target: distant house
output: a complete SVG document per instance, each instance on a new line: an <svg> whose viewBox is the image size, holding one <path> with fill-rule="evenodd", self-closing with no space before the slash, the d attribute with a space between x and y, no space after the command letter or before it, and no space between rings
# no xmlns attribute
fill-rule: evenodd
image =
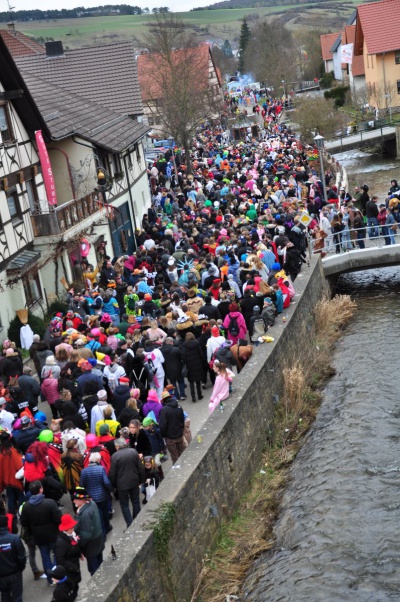
<svg viewBox="0 0 400 602"><path fill-rule="evenodd" d="M365 87L366 83L365 76L364 59L362 55L354 55L356 25L346 25L342 34L342 44L353 44L353 50L352 63L341 65L344 71L348 77L350 88L353 95Z"/></svg>
<svg viewBox="0 0 400 602"><path fill-rule="evenodd" d="M88 259L96 266L96 249L103 240L107 242L107 253L112 256L130 253L135 249L135 227L140 228L142 217L151 203L142 141L150 129L140 119L143 112L133 47L130 42L64 52L61 43L50 43L41 51L24 54L14 49L7 32L5 36L0 33L0 78L3 73L1 65L6 65L9 76L6 89L7 94L20 89L23 101L17 98L30 144L35 138L35 130L41 130L48 151L55 183L57 206L50 205L43 185L36 180L33 200L26 201L31 235L29 240L33 249L40 257L42 290L40 294L43 299L45 288L48 298L60 292L59 280L62 276L69 282L81 280L81 267L80 241L85 237L92 245ZM29 156L33 163L38 161L35 141ZM34 170L40 180L40 165ZM104 179L98 177L99 169L105 175Z"/></svg>
<svg viewBox="0 0 400 602"><path fill-rule="evenodd" d="M388 113L394 108L400 107L400 0L385 0L358 6L354 51L355 57L363 57L365 72L365 81L370 93L370 103Z"/></svg>
<svg viewBox="0 0 400 602"><path fill-rule="evenodd" d="M157 132L163 135L164 126L159 120L157 107L162 102L163 92L160 82L154 75L155 63L155 55L150 55L146 52L137 56L138 74L144 111L144 122L150 126ZM216 67L212 56L211 47L207 44L202 44L196 50L196 63L194 76L196 77L196 83L200 89L204 86L208 87L213 104L219 108L222 104L223 98L221 73ZM177 64L183 60L184 51L176 50L172 60ZM216 110L214 115L210 116L216 118L220 112Z"/></svg>
<svg viewBox="0 0 400 602"><path fill-rule="evenodd" d="M322 53L322 60L323 58L325 72L328 73L334 71L334 65L333 60L332 47L338 36L338 33L330 33L328 34L324 34L320 36L321 49Z"/></svg>

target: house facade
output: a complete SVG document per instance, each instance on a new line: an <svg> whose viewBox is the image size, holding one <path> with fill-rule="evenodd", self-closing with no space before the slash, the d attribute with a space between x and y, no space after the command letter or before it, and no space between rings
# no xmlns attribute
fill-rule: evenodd
<svg viewBox="0 0 400 602"><path fill-rule="evenodd" d="M21 97L16 100L9 100L6 117L0 103L0 125L4 138L10 135L9 114L18 119L18 113L10 103L19 103L20 117L12 131L21 141L16 151L10 152L11 141L3 140L1 146L8 162L4 160L0 172L5 201L1 205L1 218L4 225L4 237L0 234L0 256L10 260L26 247L31 253L28 274L34 274L30 266L35 258L38 267L30 296L23 293L25 279L21 279L19 300L9 304L10 308L27 306L40 315L40 308L65 291L62 282L70 284L81 282L82 240L90 243L88 259L96 268L99 247L106 243L106 253L112 257L132 253L136 246L135 229L140 229L142 218L151 202L143 144L149 128L141 122L142 108L134 54L131 46L124 44L105 51L93 52L91 48L70 60L59 44L37 53L12 55L8 42L0 34L0 80L6 79L2 91L6 100L18 91ZM125 79L125 85L100 97L101 82L97 81L100 71L106 72L103 61L111 55L115 58L109 69L114 75L119 56L126 71L131 64L132 70ZM43 181L35 134L39 130L42 134L52 169L56 203L51 205ZM72 76L73 71L83 78L79 63L84 64L88 74L86 87ZM7 65L8 78L3 77L2 65ZM3 316L5 324L14 316ZM109 76L104 74L104 85ZM14 285L12 295L18 290Z"/></svg>
<svg viewBox="0 0 400 602"><path fill-rule="evenodd" d="M157 61L147 53L143 53L137 56L137 67L144 113L143 121L152 128L157 137L161 138L170 134L165 130L165 126L160 122L158 108L163 96L163 92L161 83L154 75L154 71ZM197 82L201 88L204 83L208 88L209 94L214 110L210 116L213 119L217 119L220 114L220 109L223 103L223 95L221 74L214 62L210 45L203 44L196 49L195 67ZM181 50L176 50L172 59L179 65Z"/></svg>
<svg viewBox="0 0 400 602"><path fill-rule="evenodd" d="M330 33L328 34L322 34L320 37L321 50L322 54L322 58L324 65L325 73L329 73L334 71L334 63L333 58L332 47L336 40L339 33Z"/></svg>
<svg viewBox="0 0 400 602"><path fill-rule="evenodd" d="M398 33L400 25L400 0L385 0L357 6L357 18L354 54L358 57L362 57L365 70L365 82L368 89L370 104L376 107L388 115L394 110L400 110L400 39Z"/></svg>

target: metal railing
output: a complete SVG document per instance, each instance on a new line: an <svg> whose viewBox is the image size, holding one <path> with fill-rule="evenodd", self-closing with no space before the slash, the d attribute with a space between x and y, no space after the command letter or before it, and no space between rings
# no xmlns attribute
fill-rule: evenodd
<svg viewBox="0 0 400 602"><path fill-rule="evenodd" d="M368 129L362 129L332 137L327 140L326 143L327 144L340 141L342 147L344 144L345 146L352 143L352 138L354 138L354 142L361 142L364 140L372 140L378 136L370 135L378 132L382 138L385 135L390 135L395 134L395 124L382 124L375 126Z"/></svg>
<svg viewBox="0 0 400 602"><path fill-rule="evenodd" d="M310 237L308 238L309 250L310 255L315 254L320 254L322 251L328 255L334 255L338 251L342 254L354 250L364 250L372 248L381 248L385 246L389 246L395 244L400 244L400 223L399 228L395 231L389 229L389 226L369 226L365 225L363 228L357 229L352 228L345 232L345 236L343 236L343 231L337 235L332 234L324 239L324 248L315 250L315 246L319 240ZM371 237L369 234L370 229L375 231L376 236ZM339 241L336 243L335 236L339 236ZM359 233L367 234L359 238Z"/></svg>

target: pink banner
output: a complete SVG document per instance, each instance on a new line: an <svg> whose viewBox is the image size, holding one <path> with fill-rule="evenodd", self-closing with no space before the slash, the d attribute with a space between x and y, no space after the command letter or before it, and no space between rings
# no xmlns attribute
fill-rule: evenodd
<svg viewBox="0 0 400 602"><path fill-rule="evenodd" d="M52 205L57 205L57 200L55 184L54 178L48 153L41 131L35 131L36 140L37 144L40 162L42 169L43 179L45 187L48 203Z"/></svg>

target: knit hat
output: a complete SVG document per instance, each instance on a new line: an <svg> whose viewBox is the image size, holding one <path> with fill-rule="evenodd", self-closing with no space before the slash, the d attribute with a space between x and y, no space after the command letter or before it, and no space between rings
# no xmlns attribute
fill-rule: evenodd
<svg viewBox="0 0 400 602"><path fill-rule="evenodd" d="M59 530L62 531L66 531L73 528L77 525L77 523L70 514L63 514L61 518L61 522L59 526Z"/></svg>
<svg viewBox="0 0 400 602"><path fill-rule="evenodd" d="M109 434L110 430L110 428L108 424L103 424L100 426L99 433L100 431L100 436L105 436Z"/></svg>
<svg viewBox="0 0 400 602"><path fill-rule="evenodd" d="M152 298L151 294L147 293L144 296L144 300L147 301L152 300Z"/></svg>
<svg viewBox="0 0 400 602"><path fill-rule="evenodd" d="M100 390L97 392L97 396L98 400L103 400L101 401L107 400L107 391L103 389L104 390Z"/></svg>
<svg viewBox="0 0 400 602"><path fill-rule="evenodd" d="M98 444L98 437L94 434L88 434L86 437L86 445L87 449L92 449L92 448L97 446Z"/></svg>
<svg viewBox="0 0 400 602"><path fill-rule="evenodd" d="M213 326L211 330L211 332L212 336L216 337L220 336L220 332L217 326Z"/></svg>
<svg viewBox="0 0 400 602"><path fill-rule="evenodd" d="M55 579L59 581L63 580L66 576L66 570L63 566L59 565L55 566L54 566L50 572L50 576Z"/></svg>
<svg viewBox="0 0 400 602"><path fill-rule="evenodd" d="M150 401L159 402L159 401L156 390L154 389L150 389L148 393L147 400L148 401Z"/></svg>
<svg viewBox="0 0 400 602"><path fill-rule="evenodd" d="M151 417L147 417L143 420L142 425L145 427L150 426L154 424L154 422Z"/></svg>
<svg viewBox="0 0 400 602"><path fill-rule="evenodd" d="M121 377L119 380L120 384L127 386L129 385L129 378L125 377Z"/></svg>
<svg viewBox="0 0 400 602"><path fill-rule="evenodd" d="M84 487L77 487L73 495L74 499L83 499L88 500L90 499L90 495L89 495Z"/></svg>

